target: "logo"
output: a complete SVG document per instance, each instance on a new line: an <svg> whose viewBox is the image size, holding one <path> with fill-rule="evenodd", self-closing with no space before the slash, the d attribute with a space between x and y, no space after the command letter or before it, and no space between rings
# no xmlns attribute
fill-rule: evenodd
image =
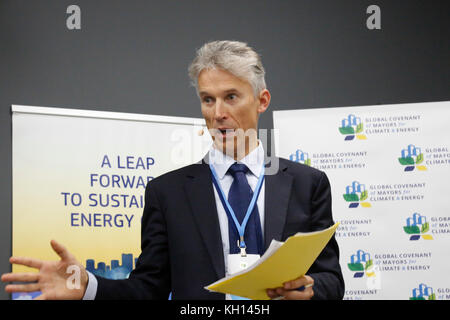
<svg viewBox="0 0 450 320"><path fill-rule="evenodd" d="M414 288L412 291L412 297L408 298L411 300L436 300L436 296L433 292L433 288L426 285L422 283L423 284L420 284L418 288Z"/></svg>
<svg viewBox="0 0 450 320"><path fill-rule="evenodd" d="M364 128L364 126L360 118L352 114L351 114L346 118L342 119L341 122L342 126L340 127L339 128L339 132L343 135L345 136L345 141L349 141L354 139L356 135L356 138L361 140L365 140L367 139L366 135L363 134Z"/></svg>
<svg viewBox="0 0 450 320"><path fill-rule="evenodd" d="M405 220L407 225L403 227L403 228L405 232L406 233L411 235L409 240L418 240L421 238L425 240L433 240L432 236L428 234L424 234L427 233L430 229L429 224L426 220L426 217L419 214L420 213L415 213L411 216L413 217L409 217Z"/></svg>
<svg viewBox="0 0 450 320"><path fill-rule="evenodd" d="M290 155L289 158L292 161L304 164L308 166L311 166L311 160L309 157L308 153L304 152L303 151L298 149L296 152Z"/></svg>
<svg viewBox="0 0 450 320"><path fill-rule="evenodd" d="M348 266L349 270L354 272L354 278L362 278L365 273L367 277L371 277L375 275L375 271L374 273L373 268L374 265L369 253L367 253L362 250L358 250L355 254L351 255L351 260L349 264L348 262Z"/></svg>
<svg viewBox="0 0 450 320"><path fill-rule="evenodd" d="M426 171L427 169L428 168L424 165L420 165L424 160L424 156L420 148L410 144L406 149L402 149L401 152L401 157L399 158L398 159L401 165L405 166L404 171L408 172L412 171L416 168L421 171Z"/></svg>
<svg viewBox="0 0 450 320"><path fill-rule="evenodd" d="M350 186L346 186L346 192L343 196L345 200L345 201L350 202L349 207L350 208L357 208L360 203L362 207L368 208L372 207L370 203L365 201L368 197L368 192L366 189L364 184L360 184L359 182L355 181L354 180Z"/></svg>

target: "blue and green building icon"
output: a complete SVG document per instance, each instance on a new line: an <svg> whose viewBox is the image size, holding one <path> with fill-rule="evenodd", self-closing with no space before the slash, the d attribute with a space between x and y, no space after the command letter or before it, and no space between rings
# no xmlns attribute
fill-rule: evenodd
<svg viewBox="0 0 450 320"><path fill-rule="evenodd" d="M363 123L360 118L354 115L355 114L350 114L347 116L348 117L341 120L341 125L339 128L339 132L343 135L345 136L345 141L350 141L356 139L354 138L361 140L366 140L367 138L365 134L364 133L364 127Z"/></svg>
<svg viewBox="0 0 450 320"><path fill-rule="evenodd" d="M356 208L360 206L366 208L370 208L371 206L370 202L367 201L368 197L368 192L366 189L365 185L360 183L357 181L353 181L351 185L346 186L346 192L343 196L344 200L349 203L349 208Z"/></svg>
<svg viewBox="0 0 450 320"><path fill-rule="evenodd" d="M374 263L371 258L370 254L360 249L356 253L351 255L350 259L350 263L347 264L349 270L354 272L353 277L356 278L361 278L365 275L368 277L372 277L376 274L373 270Z"/></svg>
<svg viewBox="0 0 450 320"><path fill-rule="evenodd" d="M304 164L308 166L311 166L311 158L310 158L308 153L301 151L303 150L297 149L294 153L289 156L289 159L292 161Z"/></svg>
<svg viewBox="0 0 450 320"><path fill-rule="evenodd" d="M412 292L412 297L408 298L411 300L436 300L436 296L434 292L433 293L433 288L423 283L421 283L418 287L413 289Z"/></svg>
<svg viewBox="0 0 450 320"><path fill-rule="evenodd" d="M415 213L411 217L406 218L406 226L403 227L404 232L410 236L409 240L414 241L421 239L428 240L433 240L432 235L426 233L430 232L430 227L426 217L418 213Z"/></svg>
<svg viewBox="0 0 450 320"><path fill-rule="evenodd" d="M404 167L404 171L407 172L413 171L415 169L422 171L426 171L427 167L423 163L424 159L424 155L421 149L410 143L406 148L401 150L401 157L398 158L399 163Z"/></svg>

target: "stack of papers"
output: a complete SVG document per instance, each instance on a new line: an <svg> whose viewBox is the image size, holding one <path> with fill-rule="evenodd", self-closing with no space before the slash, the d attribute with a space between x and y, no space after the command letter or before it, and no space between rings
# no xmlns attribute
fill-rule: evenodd
<svg viewBox="0 0 450 320"><path fill-rule="evenodd" d="M317 258L323 249L329 241L340 223L337 223L332 226L324 230L306 233L298 233L290 237L284 242L273 240L269 247L261 258L250 267L242 271L226 277L205 287L207 290L221 293L230 294L256 300L266 300L271 299L267 296L266 289L272 288L282 287L284 282L293 280L305 275L308 270Z"/></svg>

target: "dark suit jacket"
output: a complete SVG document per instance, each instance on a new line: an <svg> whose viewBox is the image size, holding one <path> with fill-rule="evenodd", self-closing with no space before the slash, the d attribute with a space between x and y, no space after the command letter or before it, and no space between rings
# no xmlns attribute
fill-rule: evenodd
<svg viewBox="0 0 450 320"><path fill-rule="evenodd" d="M171 290L173 299L225 299L225 294L208 292L204 287L220 279L225 276L224 257L215 199L209 166L204 163L195 164L167 173L149 182L145 194L145 205L142 222L141 248L142 252L130 277L124 280L110 280L98 277L98 287L96 299L167 299ZM288 237L298 232L307 232L325 229L333 224L331 208L331 191L329 182L325 174L319 170L280 158L278 174L265 176L265 198L264 241L267 249L272 239L284 241ZM314 278L314 299L342 299L344 292L344 283L339 262L339 249L334 236L311 267L307 274Z"/></svg>

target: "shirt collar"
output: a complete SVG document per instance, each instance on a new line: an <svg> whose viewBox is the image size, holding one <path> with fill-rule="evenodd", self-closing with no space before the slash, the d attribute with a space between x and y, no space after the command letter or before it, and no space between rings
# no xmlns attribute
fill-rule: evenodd
<svg viewBox="0 0 450 320"><path fill-rule="evenodd" d="M236 162L235 160L222 152L216 148L213 143L210 149L209 154L209 162L214 168L217 174L218 178L222 180L225 175L232 164ZM258 139L258 146L251 152L245 157L237 162L244 164L248 167L250 172L257 177L260 175L262 167L264 163L264 149L261 141Z"/></svg>

